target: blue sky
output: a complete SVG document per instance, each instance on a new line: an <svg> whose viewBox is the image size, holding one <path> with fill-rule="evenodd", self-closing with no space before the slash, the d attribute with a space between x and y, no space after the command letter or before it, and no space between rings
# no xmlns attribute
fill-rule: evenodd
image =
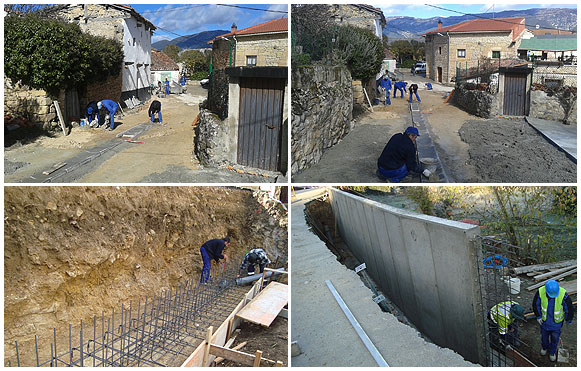
<svg viewBox="0 0 581 371"><path fill-rule="evenodd" d="M527 3L512 4L506 3L494 4L490 3L484 4L476 4L466 0L465 4L433 4L441 7L458 11L464 13L488 13L492 15L492 11L514 10L536 8L545 8L549 7L556 8L576 8L576 4L574 1L563 4L535 4ZM457 13L438 9L428 6L423 3L401 4L388 4L384 3L374 3L373 6L381 9L386 17L397 16L409 16L419 18L444 17L462 15Z"/></svg>
<svg viewBox="0 0 581 371"><path fill-rule="evenodd" d="M221 29L229 31L232 23L236 23L239 30L277 18L288 18L288 14L276 12L268 12L257 10L252 10L213 4L130 4L133 8L149 20L156 26L162 28L155 31L152 41L154 42L164 39L173 39L181 35L189 35L204 31ZM275 11L288 11L288 4L240 4L240 6ZM165 30L173 32L177 35L164 31Z"/></svg>

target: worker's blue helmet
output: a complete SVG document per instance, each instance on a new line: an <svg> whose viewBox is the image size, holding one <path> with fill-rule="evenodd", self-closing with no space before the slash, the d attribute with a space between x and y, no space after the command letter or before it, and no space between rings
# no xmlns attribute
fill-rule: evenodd
<svg viewBox="0 0 581 371"><path fill-rule="evenodd" d="M92 114L93 112L93 108L92 107L88 107L87 112L89 113L87 114Z"/></svg>
<svg viewBox="0 0 581 371"><path fill-rule="evenodd" d="M100 100L97 104L98 109L101 109L102 107L102 103Z"/></svg>
<svg viewBox="0 0 581 371"><path fill-rule="evenodd" d="M418 129L415 127L411 126L407 128L405 132L407 134L414 134L418 136L420 136Z"/></svg>
<svg viewBox="0 0 581 371"><path fill-rule="evenodd" d="M555 298L559 295L559 291L560 291L558 282L554 280L548 280L545 285L546 292L549 297L551 298Z"/></svg>

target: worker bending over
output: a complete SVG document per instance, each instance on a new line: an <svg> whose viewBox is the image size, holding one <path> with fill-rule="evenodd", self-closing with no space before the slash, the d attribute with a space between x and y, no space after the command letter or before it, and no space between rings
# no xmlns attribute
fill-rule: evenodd
<svg viewBox="0 0 581 371"><path fill-rule="evenodd" d="M553 280L548 280L535 294L532 304L533 310L540 327L541 337L541 349L540 354L544 356L548 351L550 361L555 362L557 358L556 354L562 327L564 322L570 325L572 322L574 314L574 309L571 299L564 288L560 287L557 281Z"/></svg>
<svg viewBox="0 0 581 371"><path fill-rule="evenodd" d="M408 93L407 92L406 88L407 82L401 81L399 81L394 84L394 94L393 96L395 99L398 89L401 93L401 98L405 97L404 96L404 92Z"/></svg>
<svg viewBox="0 0 581 371"><path fill-rule="evenodd" d="M515 347L520 347L520 342L518 338L518 325L514 322L517 320L524 320L524 311L521 305L514 301L506 301L493 306L488 312L488 317L489 337L491 346L495 347L500 350L504 350L506 345L511 345Z"/></svg>
<svg viewBox="0 0 581 371"><path fill-rule="evenodd" d="M390 96L390 90L392 89L392 85L391 81L386 74L385 74L381 80L380 85L386 92L386 99L384 104L387 105L391 105Z"/></svg>
<svg viewBox="0 0 581 371"><path fill-rule="evenodd" d="M413 102L412 101L413 94L415 94L416 97L418 102L421 103L421 101L419 97L417 92L418 90L418 85L414 83L415 84L411 84L409 88L409 103Z"/></svg>
<svg viewBox="0 0 581 371"><path fill-rule="evenodd" d="M148 111L148 115L151 119L152 124L153 123L155 114L157 113L158 117L158 122L162 124L161 104L158 100L154 100L151 104Z"/></svg>
<svg viewBox="0 0 581 371"><path fill-rule="evenodd" d="M416 153L415 142L419 132L417 128L413 127L408 127L404 133L399 133L392 136L384 148L377 162L378 169L376 173L378 177L384 180L386 178L393 182L398 183L407 176L411 171L428 177L432 174L428 169L423 170L420 164L416 160Z"/></svg>
<svg viewBox="0 0 581 371"><path fill-rule="evenodd" d="M87 118L90 126L93 127L98 127L100 124L100 120L99 109L97 103L98 102L92 101L87 105Z"/></svg>
<svg viewBox="0 0 581 371"><path fill-rule="evenodd" d="M200 251L202 256L203 264L201 278L200 283L206 283L210 277L211 259L215 260L218 264L221 258L225 260L223 261L227 261L227 255L223 253L224 249L230 245L230 241L229 236L222 239L213 239L206 242L201 246Z"/></svg>
<svg viewBox="0 0 581 371"><path fill-rule="evenodd" d="M248 275L252 275L255 274L255 265L259 265L260 273L264 273L264 268L271 262L263 249L258 248L252 250L248 253L245 256L240 267L240 272L247 268Z"/></svg>
<svg viewBox="0 0 581 371"><path fill-rule="evenodd" d="M112 131L114 128L114 117L116 112L118 108L118 104L115 102L111 100L102 100L97 103L98 109L100 110L103 108L105 108L109 114L106 116L106 120L108 115L110 121L110 126L108 129L105 121L105 125L104 129L107 130Z"/></svg>

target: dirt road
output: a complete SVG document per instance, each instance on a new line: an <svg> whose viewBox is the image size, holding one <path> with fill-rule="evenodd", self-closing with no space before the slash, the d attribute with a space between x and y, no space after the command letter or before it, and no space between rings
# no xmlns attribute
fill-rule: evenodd
<svg viewBox="0 0 581 371"><path fill-rule="evenodd" d="M225 169L202 168L193 154L194 131L191 125L199 112L198 104L206 98L208 92L199 86L199 82L193 81L188 83L188 93L180 95L171 95L166 98L158 98L162 103L163 124L157 124L136 140L145 143L124 143L76 171L71 177L63 178L65 182L118 183L149 182L161 183L170 182L174 183L223 182L276 182L276 174L266 177L242 174ZM71 134L65 137L60 133L55 133L54 137L42 136L27 144L16 144L5 149L5 182L28 182L31 175L49 168L59 162L63 162L97 145L115 139L118 134L149 120L147 113L152 98L141 106L129 111L117 122L113 132L85 127L73 128Z"/></svg>

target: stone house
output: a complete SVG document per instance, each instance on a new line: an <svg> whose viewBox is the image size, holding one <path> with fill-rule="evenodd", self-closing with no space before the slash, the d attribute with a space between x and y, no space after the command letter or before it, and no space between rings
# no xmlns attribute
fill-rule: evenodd
<svg viewBox="0 0 581 371"><path fill-rule="evenodd" d="M438 82L448 84L456 74L456 68L460 66L466 69L473 68L487 60L512 59L517 57L517 50L525 31L525 18L498 18L496 19L476 19L445 27L439 20L437 29L430 31L423 35L425 39L426 69L426 77Z"/></svg>
<svg viewBox="0 0 581 371"><path fill-rule="evenodd" d="M128 5L100 4L84 4L74 5L65 5L59 13L61 17L71 22L77 23L83 31L96 36L100 36L116 40L122 43L124 55L124 64L121 76L121 92L116 91L119 82L112 81L105 84L99 84L99 89L95 91L89 87L87 100L97 100L107 98L117 101L123 101L134 98L140 101L144 101L150 98L151 74L151 40L153 32L156 28L152 23Z"/></svg>
<svg viewBox="0 0 581 371"><path fill-rule="evenodd" d="M154 85L157 85L158 81L164 83L166 78L171 82L179 83L180 73L180 68L177 63L164 53L156 49L151 49L151 80Z"/></svg>
<svg viewBox="0 0 581 371"><path fill-rule="evenodd" d="M536 61L559 61L565 64L576 64L577 48L577 35L557 34L552 35L535 35L534 37L523 39L518 47L518 54L519 58L531 61L533 56Z"/></svg>
<svg viewBox="0 0 581 371"><path fill-rule="evenodd" d="M212 71L208 97L208 108L222 119L222 123L205 122L203 114L198 125L196 153L203 163L210 164L232 163L266 170L286 172L288 164L287 154L288 138L288 19L281 18L239 30L234 23L230 32L212 39ZM215 129L209 130L207 125L213 125Z"/></svg>

